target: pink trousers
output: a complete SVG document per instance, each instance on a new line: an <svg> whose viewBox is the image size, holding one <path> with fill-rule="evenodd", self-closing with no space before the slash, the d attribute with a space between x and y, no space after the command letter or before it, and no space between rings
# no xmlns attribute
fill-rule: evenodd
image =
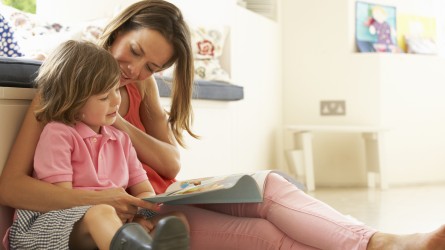
<svg viewBox="0 0 445 250"><path fill-rule="evenodd" d="M217 204L194 206L163 206L163 210L182 211L186 216L190 225L191 250L211 250L248 249L256 250L271 249L314 249L345 250L366 249L370 238L377 231L343 215L324 203L311 197L277 174L272 173L268 175L265 186L263 203L223 204Z"/></svg>

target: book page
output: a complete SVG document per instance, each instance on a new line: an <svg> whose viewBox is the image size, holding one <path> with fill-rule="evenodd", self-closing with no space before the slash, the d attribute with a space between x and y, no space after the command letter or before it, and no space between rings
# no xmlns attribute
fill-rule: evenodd
<svg viewBox="0 0 445 250"><path fill-rule="evenodd" d="M254 179L257 183L259 188L260 188L260 193L263 194L265 182L267 175L273 171L269 170L260 170L262 171L257 171L250 174Z"/></svg>
<svg viewBox="0 0 445 250"><path fill-rule="evenodd" d="M215 183L224 185L218 189L226 188L233 185L235 180L240 178L240 177L245 175L249 175L257 182L260 189L262 191L264 187L264 183L267 176L272 170L262 170L249 173L241 173L229 175L197 178L195 179L190 179L182 181L178 181L172 184L167 188L165 193L172 193L176 191L183 190L187 190L200 185L207 186L210 184ZM205 191L205 188L211 188L209 187L204 187L200 190ZM199 188L195 189L199 191ZM216 186L212 188L217 188Z"/></svg>
<svg viewBox="0 0 445 250"><path fill-rule="evenodd" d="M208 177L195 179L184 181L179 182L179 189L167 189L166 195L171 196L206 192L214 190L227 189L233 187L236 183L243 175L230 175L228 176Z"/></svg>
<svg viewBox="0 0 445 250"><path fill-rule="evenodd" d="M262 192L264 181L260 179L262 175L251 173L253 174L237 174L222 176L193 179L183 181L179 181L169 187L167 192L148 198L144 199L151 202L159 202L171 204L181 204L226 203L253 202L262 202ZM261 186L259 186L257 182L259 182Z"/></svg>

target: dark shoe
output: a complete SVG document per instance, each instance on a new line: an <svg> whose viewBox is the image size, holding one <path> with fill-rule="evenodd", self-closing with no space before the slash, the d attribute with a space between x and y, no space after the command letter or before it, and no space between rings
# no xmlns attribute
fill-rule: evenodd
<svg viewBox="0 0 445 250"><path fill-rule="evenodd" d="M178 218L174 216L170 216L164 218L160 220L156 226L153 238L152 246L152 250L185 250L189 249L189 235L186 227L182 221Z"/></svg>
<svg viewBox="0 0 445 250"><path fill-rule="evenodd" d="M127 223L122 226L116 233L113 238L110 244L110 250L137 250L152 249L152 237L137 223Z"/></svg>

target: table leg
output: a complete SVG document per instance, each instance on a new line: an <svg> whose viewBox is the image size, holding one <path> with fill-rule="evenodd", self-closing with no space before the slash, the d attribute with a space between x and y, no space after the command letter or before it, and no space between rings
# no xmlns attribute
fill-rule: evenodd
<svg viewBox="0 0 445 250"><path fill-rule="evenodd" d="M386 153L385 155L386 149L386 145L384 132L379 132L381 133L377 133L378 147L379 162L380 170L379 168L380 176L380 188L383 189L388 189L388 185L386 177L387 177L386 170L387 170L386 159Z"/></svg>
<svg viewBox="0 0 445 250"><path fill-rule="evenodd" d="M387 189L388 187L386 176L385 153L384 146L385 148L384 137L382 132L379 133L377 132L375 133L363 133L364 142L365 146L366 168L368 176L368 187L372 188L376 187L376 183L378 178L379 187L382 189Z"/></svg>
<svg viewBox="0 0 445 250"><path fill-rule="evenodd" d="M310 191L316 190L315 189L314 170L313 163L312 134L309 132L302 132L300 133L301 139L301 144L303 153L303 157L305 170L305 174L307 190Z"/></svg>

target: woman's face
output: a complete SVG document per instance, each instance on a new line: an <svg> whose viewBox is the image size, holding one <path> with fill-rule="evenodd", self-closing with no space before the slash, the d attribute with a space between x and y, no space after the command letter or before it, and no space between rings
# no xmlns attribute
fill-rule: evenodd
<svg viewBox="0 0 445 250"><path fill-rule="evenodd" d="M114 58L118 61L121 71L120 85L123 86L129 83L146 79L155 72L162 70L164 66L170 59L173 55L174 51L173 47L158 31L146 28L142 28L137 30L132 30L124 33L120 32L111 46L110 51Z"/></svg>

